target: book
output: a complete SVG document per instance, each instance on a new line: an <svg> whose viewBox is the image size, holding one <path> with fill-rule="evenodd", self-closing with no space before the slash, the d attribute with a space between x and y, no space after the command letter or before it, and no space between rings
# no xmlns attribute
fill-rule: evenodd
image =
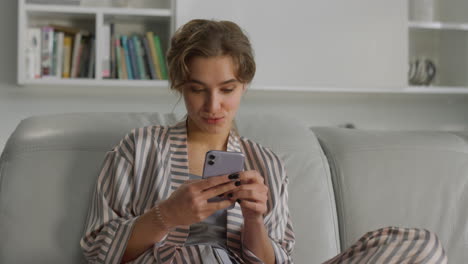
<svg viewBox="0 0 468 264"><path fill-rule="evenodd" d="M157 78L154 66L154 63L151 55L151 51L149 47L148 40L146 36L143 36L142 38L144 53L144 59L146 63L150 78L153 80L156 80Z"/></svg>
<svg viewBox="0 0 468 264"><path fill-rule="evenodd" d="M95 74L95 55L96 57L95 50L96 50L95 45L95 39L93 36L90 41L90 53L88 67L88 72L87 77L90 78L94 78Z"/></svg>
<svg viewBox="0 0 468 264"><path fill-rule="evenodd" d="M46 27L42 27L41 42L41 73L42 77L45 77L52 76L52 66L53 48L54 36L54 32L53 28L45 26Z"/></svg>
<svg viewBox="0 0 468 264"><path fill-rule="evenodd" d="M129 79L127 68L127 65L125 55L125 51L122 45L121 41L118 43L120 44L119 48L120 52L121 63L122 67L121 66L122 71L123 79Z"/></svg>
<svg viewBox="0 0 468 264"><path fill-rule="evenodd" d="M110 51L111 43L111 32L110 25L108 24L104 24L102 28L102 32L103 36L101 45L102 49L102 53L101 76L104 78L110 78L111 76L111 49Z"/></svg>
<svg viewBox="0 0 468 264"><path fill-rule="evenodd" d="M157 77L157 79L162 79L162 75L159 64L159 59L158 59L155 45L154 40L154 33L152 32L147 32L146 34L150 48L154 66Z"/></svg>
<svg viewBox="0 0 468 264"><path fill-rule="evenodd" d="M35 79L41 77L41 28L28 28L28 41L26 49L26 77L30 79Z"/></svg>
<svg viewBox="0 0 468 264"><path fill-rule="evenodd" d="M63 78L70 78L71 74L71 70L72 52L72 47L73 37L71 36L66 35L64 38L63 58L62 75Z"/></svg>
<svg viewBox="0 0 468 264"><path fill-rule="evenodd" d="M53 37L53 47L51 63L50 74L51 77L55 77L56 75L56 71L57 63L56 61L58 56L57 51L57 32L54 32Z"/></svg>
<svg viewBox="0 0 468 264"><path fill-rule="evenodd" d="M117 73L116 76L117 79L124 79L122 68L123 65L121 59L121 55L120 38L117 36L115 36L114 42L115 60L116 58L115 64L117 69L116 70Z"/></svg>
<svg viewBox="0 0 468 264"><path fill-rule="evenodd" d="M117 68L116 57L116 53L115 48L116 50L115 41L115 25L116 24L112 23L110 25L110 56L111 54L110 61L110 67L111 71L110 76L112 79L116 79L118 77Z"/></svg>
<svg viewBox="0 0 468 264"><path fill-rule="evenodd" d="M157 55L157 56L159 60L159 64L162 78L160 79L166 80L168 79L166 66L164 52L163 54L161 42L159 36L155 35L154 34L154 39Z"/></svg>
<svg viewBox="0 0 468 264"><path fill-rule="evenodd" d="M131 67L132 69L133 79L140 79L140 75L139 73L135 47L133 44L132 38L130 37L126 40L128 41L127 45L129 50L129 54Z"/></svg>
<svg viewBox="0 0 468 264"><path fill-rule="evenodd" d="M80 32L79 32L75 34L74 39L73 49L72 53L71 68L70 74L71 78L76 78L78 73L80 51L81 47L81 42L82 36Z"/></svg>
<svg viewBox="0 0 468 264"><path fill-rule="evenodd" d="M87 38L82 38L82 44L80 57L79 70L77 77L82 78L87 77L88 71L89 60L90 50L90 40Z"/></svg>
<svg viewBox="0 0 468 264"><path fill-rule="evenodd" d="M56 41L54 42L56 46L54 54L54 74L57 78L61 78L62 76L62 71L63 65L62 67L64 55L64 35L66 35L62 32L56 32L54 37L56 37Z"/></svg>
<svg viewBox="0 0 468 264"><path fill-rule="evenodd" d="M140 40L138 36L134 35L133 38L134 45L136 52L136 56L137 60L138 68L140 79L144 80L148 79L147 74L146 67L144 63L144 58L143 49L142 49Z"/></svg>
<svg viewBox="0 0 468 264"><path fill-rule="evenodd" d="M127 40L128 39L126 35L123 35L121 38L121 44L123 48L124 52L125 63L128 77L129 80L133 80L134 79L132 69L130 58L130 57Z"/></svg>

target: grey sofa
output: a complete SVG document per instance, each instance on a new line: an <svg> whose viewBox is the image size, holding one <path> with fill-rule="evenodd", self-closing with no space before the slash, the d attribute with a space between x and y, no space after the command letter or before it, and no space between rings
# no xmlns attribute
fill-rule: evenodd
<svg viewBox="0 0 468 264"><path fill-rule="evenodd" d="M384 132L322 127L310 128L308 124L290 118L264 115L245 115L237 117L237 125L241 134L273 149L284 160L289 177L290 207L297 238L294 256L296 263L321 263L349 246L366 232L386 226L420 227L435 231L444 245L451 263L466 263L468 259L468 133L430 132ZM22 121L9 139L0 160L0 263L79 263L83 261L79 245L94 184L106 151L111 149L131 128L150 125L174 123L180 116L151 113L82 113L32 117Z"/></svg>

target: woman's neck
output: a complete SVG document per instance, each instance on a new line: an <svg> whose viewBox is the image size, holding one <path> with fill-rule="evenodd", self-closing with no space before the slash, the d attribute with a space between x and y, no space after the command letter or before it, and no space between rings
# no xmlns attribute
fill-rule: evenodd
<svg viewBox="0 0 468 264"><path fill-rule="evenodd" d="M230 127L225 131L218 133L207 133L201 130L192 122L188 118L187 129L187 135L189 143L193 146L196 146L204 149L211 150L226 150L227 146L228 137L230 132Z"/></svg>

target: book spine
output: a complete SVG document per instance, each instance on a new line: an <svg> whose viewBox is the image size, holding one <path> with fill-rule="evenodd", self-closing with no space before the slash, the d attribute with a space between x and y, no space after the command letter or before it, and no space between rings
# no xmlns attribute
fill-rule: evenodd
<svg viewBox="0 0 468 264"><path fill-rule="evenodd" d="M80 76L83 56L84 48L84 43L83 39L82 39L79 45L79 47L76 64L74 76L74 78L79 78Z"/></svg>
<svg viewBox="0 0 468 264"><path fill-rule="evenodd" d="M116 57L116 53L115 48L116 50L115 41L115 25L116 24L112 23L110 25L110 56L111 54L110 61L110 70L111 68L110 78L115 79L118 77Z"/></svg>
<svg viewBox="0 0 468 264"><path fill-rule="evenodd" d="M152 32L146 32L151 51L151 55L153 60L155 71L156 71L157 79L162 79L162 76L161 71L159 65L159 61L157 55L156 49L154 41L154 33Z"/></svg>
<svg viewBox="0 0 468 264"><path fill-rule="evenodd" d="M44 77L51 76L52 72L53 43L54 39L53 32L54 34L53 28L49 27L43 27L42 29L41 58L41 68L42 76Z"/></svg>
<svg viewBox="0 0 468 264"><path fill-rule="evenodd" d="M58 38L58 32L54 32L53 35L53 48L51 64L51 68L50 73L49 75L55 77L56 75L57 69L57 65L58 49L57 51L58 45L57 46Z"/></svg>
<svg viewBox="0 0 468 264"><path fill-rule="evenodd" d="M161 71L161 75L163 80L167 80L168 79L165 61L165 57L163 52L161 42L159 36L155 35L154 38L156 49L157 55L159 60L159 64Z"/></svg>
<svg viewBox="0 0 468 264"><path fill-rule="evenodd" d="M89 52L90 54L89 44L90 44L88 39L83 39L82 42L82 52L80 58L79 74L77 75L81 78L86 77L88 72L88 68L87 67L89 63Z"/></svg>
<svg viewBox="0 0 468 264"><path fill-rule="evenodd" d="M111 32L110 25L108 24L104 24L102 30L103 35L102 48L103 55L102 62L102 70L101 74L103 78L110 78L111 76L111 53L110 49L111 45Z"/></svg>
<svg viewBox="0 0 468 264"><path fill-rule="evenodd" d="M95 49L96 51L95 44L95 38L91 38L90 45L90 53L88 67L88 73L87 77L89 78L93 78L95 75Z"/></svg>
<svg viewBox="0 0 468 264"><path fill-rule="evenodd" d="M114 42L115 49L114 47L116 61L115 62L117 69L117 78L120 79L124 79L123 77L122 66L121 55L120 38L117 36L116 35Z"/></svg>
<svg viewBox="0 0 468 264"><path fill-rule="evenodd" d="M128 78L129 80L133 80L134 79L133 76L132 68L130 59L128 46L127 43L127 35L126 37L125 35L121 37L121 44L123 48L125 56L124 55L126 67Z"/></svg>
<svg viewBox="0 0 468 264"><path fill-rule="evenodd" d="M155 72L153 60L151 55L151 51L149 47L148 40L146 36L143 36L142 40L143 44L144 54L146 65L149 70L149 74L152 80L156 80L157 79L156 72Z"/></svg>
<svg viewBox="0 0 468 264"><path fill-rule="evenodd" d="M26 59L26 77L30 79L35 79L41 77L41 30L38 28L28 28L28 43L26 53L27 54Z"/></svg>
<svg viewBox="0 0 468 264"><path fill-rule="evenodd" d="M71 74L70 73L71 69L72 53L72 46L73 38L70 36L65 36L64 39L64 49L63 53L64 53L62 76L64 78L70 78Z"/></svg>
<svg viewBox="0 0 468 264"><path fill-rule="evenodd" d="M133 43L135 47L137 60L139 73L140 73L140 79L144 80L148 79L148 78L146 74L146 68L144 64L143 56L144 56L139 37L135 35L134 37L133 35Z"/></svg>
<svg viewBox="0 0 468 264"><path fill-rule="evenodd" d="M62 74L63 63L64 53L64 33L62 32L58 32L57 35L57 48L56 65L55 70L56 68L55 75L57 78L61 78Z"/></svg>
<svg viewBox="0 0 468 264"><path fill-rule="evenodd" d="M120 41L120 51L121 61L122 69L123 79L127 80L129 77L127 69L127 65L125 55L125 51L122 45L122 41Z"/></svg>
<svg viewBox="0 0 468 264"><path fill-rule="evenodd" d="M81 43L81 33L77 33L76 35L75 33L73 48L71 66L71 70L70 74L71 78L76 78L79 64L79 59Z"/></svg>
<svg viewBox="0 0 468 264"><path fill-rule="evenodd" d="M134 79L140 79L140 75L139 73L136 55L136 51L131 37L129 37L127 41L128 41L127 45L129 49L130 61L131 66Z"/></svg>

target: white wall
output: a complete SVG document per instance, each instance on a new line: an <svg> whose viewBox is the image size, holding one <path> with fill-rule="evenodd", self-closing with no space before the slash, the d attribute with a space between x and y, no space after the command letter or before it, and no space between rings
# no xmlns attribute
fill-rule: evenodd
<svg viewBox="0 0 468 264"><path fill-rule="evenodd" d="M208 0L178 0L177 13L177 27L194 18L223 19L235 21L249 33L255 52L258 70L254 83L258 85L319 86L350 88L384 88L401 87L406 84L407 60L407 43L408 35L406 34L407 0L315 0L311 1L299 0L264 0L258 1L244 0L230 1Z"/></svg>
<svg viewBox="0 0 468 264"><path fill-rule="evenodd" d="M446 95L410 95L332 94L293 92L273 92L249 91L244 100L241 112L250 111L289 115L304 119L312 125L339 125L351 121L359 128L386 129L431 129L454 130L468 129L468 96ZM17 87L16 82L16 45L17 11L16 0L3 0L0 4L0 35L2 36L0 54L0 150L4 145L8 136L14 129L20 120L29 116L55 113L105 111L109 112L126 111L138 112L143 111L155 111L170 112L178 98L166 90L145 88L67 87ZM373 35L362 35L368 41L373 41ZM177 113L184 110L181 102L176 109ZM360 74L361 70L353 67L353 73ZM329 52L323 47L323 52ZM339 3L333 0L334 5Z"/></svg>

